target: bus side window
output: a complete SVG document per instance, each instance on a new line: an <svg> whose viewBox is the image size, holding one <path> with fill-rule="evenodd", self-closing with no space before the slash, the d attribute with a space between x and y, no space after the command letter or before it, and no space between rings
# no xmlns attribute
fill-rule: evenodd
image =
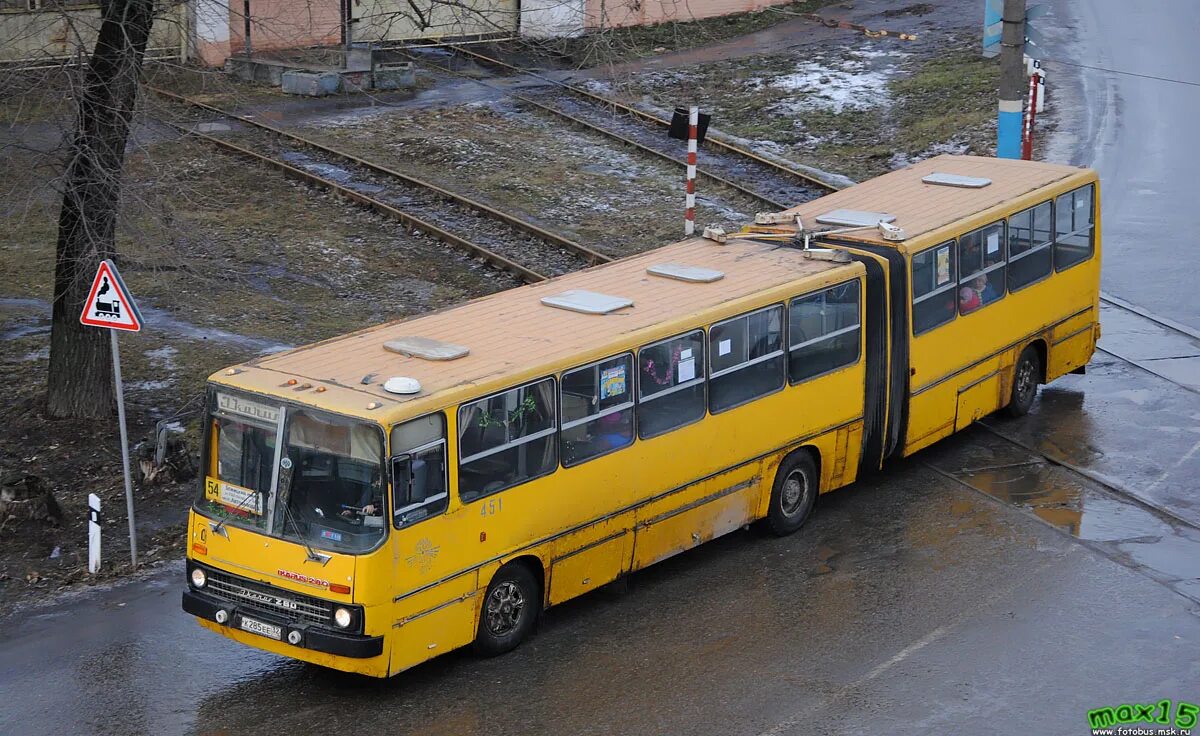
<svg viewBox="0 0 1200 736"><path fill-rule="evenodd" d="M1094 186L1090 184L1059 196L1055 204L1055 229L1054 262L1056 271L1061 271L1090 258L1094 250Z"/></svg>
<svg viewBox="0 0 1200 736"><path fill-rule="evenodd" d="M957 275L955 256L955 241L951 240L914 255L912 259L912 318L914 335L919 335L954 319L956 312Z"/></svg>
<svg viewBox="0 0 1200 736"><path fill-rule="evenodd" d="M709 352L711 364L709 395L709 410L713 413L724 411L781 389L785 382L785 365L782 341L783 327L783 305L775 305L770 307L715 324L709 329Z"/></svg>
<svg viewBox="0 0 1200 736"><path fill-rule="evenodd" d="M556 432L555 379L548 378L537 382L516 388L460 406L458 423L459 443L459 494L462 501L470 501L551 473L558 466Z"/></svg>
<svg viewBox="0 0 1200 736"><path fill-rule="evenodd" d="M1051 246L1053 242L1053 234L1051 229L1052 207L1050 202L1046 202L1014 215L1009 219L1008 234L1009 254L1008 285L1009 291L1015 291L1047 277L1051 270Z"/></svg>
<svg viewBox="0 0 1200 736"><path fill-rule="evenodd" d="M860 289L858 281L853 281L791 300L789 318L789 379L794 384L857 362L860 350Z"/></svg>
<svg viewBox="0 0 1200 736"><path fill-rule="evenodd" d="M705 415L704 331L697 330L692 332L642 347L639 351L639 369L637 419L639 437L645 439L662 434L700 419Z"/></svg>
<svg viewBox="0 0 1200 736"><path fill-rule="evenodd" d="M1005 271L1006 263L1003 220L965 234L959 238L959 269L960 273L958 295L959 312L964 315L1002 298L1006 292Z"/></svg>
<svg viewBox="0 0 1200 736"><path fill-rule="evenodd" d="M446 432L444 414L438 413L406 422L393 428L391 434L393 501L393 526L401 528L446 511L448 502L448 482L446 464Z"/></svg>
<svg viewBox="0 0 1200 736"><path fill-rule="evenodd" d="M633 355L624 354L563 373L560 388L562 463L564 467L578 464L629 445L634 441Z"/></svg>

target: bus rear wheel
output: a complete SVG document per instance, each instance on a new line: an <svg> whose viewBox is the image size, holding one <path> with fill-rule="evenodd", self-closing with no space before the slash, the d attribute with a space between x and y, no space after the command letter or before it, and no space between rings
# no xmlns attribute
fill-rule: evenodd
<svg viewBox="0 0 1200 736"><path fill-rule="evenodd" d="M528 567L519 563L511 563L499 569L489 585L483 602L477 634L473 645L476 652L484 656L496 656L507 652L517 647L533 628L540 602L538 583Z"/></svg>
<svg viewBox="0 0 1200 736"><path fill-rule="evenodd" d="M799 451L784 459L777 471L770 501L770 506L766 520L766 528L776 536L784 536L792 534L802 526L810 514L816 499L819 483L814 462L807 451Z"/></svg>
<svg viewBox="0 0 1200 736"><path fill-rule="evenodd" d="M1034 345L1028 345L1022 351L1017 361L1014 371L1010 399L1008 403L1004 408L1004 413L1011 417L1020 417L1026 415L1031 409L1042 373L1041 359L1040 354Z"/></svg>

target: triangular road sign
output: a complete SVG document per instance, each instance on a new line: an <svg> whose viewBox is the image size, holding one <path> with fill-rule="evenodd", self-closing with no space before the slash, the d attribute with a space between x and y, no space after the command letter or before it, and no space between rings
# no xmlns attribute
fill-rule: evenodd
<svg viewBox="0 0 1200 736"><path fill-rule="evenodd" d="M113 263L106 259L101 262L92 285L80 320L82 324L105 328L129 331L140 331L143 322L141 314Z"/></svg>

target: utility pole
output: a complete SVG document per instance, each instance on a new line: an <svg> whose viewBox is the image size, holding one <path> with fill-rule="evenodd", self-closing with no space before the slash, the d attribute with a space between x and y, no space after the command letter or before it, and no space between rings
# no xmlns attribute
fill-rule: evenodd
<svg viewBox="0 0 1200 736"><path fill-rule="evenodd" d="M1023 95L1027 83L1024 72L1025 18L1025 0L1004 0L1003 9L1000 60L1001 73L999 91L997 143L997 158L1021 158L1021 144L1023 121Z"/></svg>

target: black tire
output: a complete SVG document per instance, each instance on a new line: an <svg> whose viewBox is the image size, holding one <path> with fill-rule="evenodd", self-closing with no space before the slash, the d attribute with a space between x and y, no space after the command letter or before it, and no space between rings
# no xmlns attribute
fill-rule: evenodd
<svg viewBox="0 0 1200 736"><path fill-rule="evenodd" d="M478 654L489 657L503 654L517 647L533 628L541 604L539 583L526 565L518 563L511 563L502 567L493 578L489 585L481 606L479 625L473 647Z"/></svg>
<svg viewBox="0 0 1200 736"><path fill-rule="evenodd" d="M784 459L777 471L772 491L769 510L766 519L766 528L773 534L780 537L792 534L802 526L810 514L819 491L819 480L813 460L808 451L799 451Z"/></svg>
<svg viewBox="0 0 1200 736"><path fill-rule="evenodd" d="M1040 354L1034 345L1028 345L1023 350L1018 359L1014 369L1010 398L1003 411L1009 417L1020 417L1026 415L1030 410L1036 396L1037 388L1043 374Z"/></svg>

